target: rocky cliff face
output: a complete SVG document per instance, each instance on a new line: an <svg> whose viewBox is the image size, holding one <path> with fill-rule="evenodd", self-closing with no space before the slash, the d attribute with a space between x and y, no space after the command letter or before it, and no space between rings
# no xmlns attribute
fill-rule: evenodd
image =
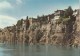
<svg viewBox="0 0 80 56"><path fill-rule="evenodd" d="M74 43L76 46L76 42L80 47L80 8L78 11L78 15L76 16L75 25L75 35L74 33L75 40L74 38Z"/></svg>
<svg viewBox="0 0 80 56"><path fill-rule="evenodd" d="M28 23L28 24L23 22L24 20L22 21L23 23L21 24L23 25L17 26L17 25L9 27L3 28L5 29L0 30L0 42L5 43L16 43L14 44L19 43L26 44L24 43L30 44L34 44L38 43L45 44L52 44L57 45L55 44L61 45L74 46L72 45L76 46L80 44L80 39L79 41L80 37L79 39L80 32L80 29L78 24L79 24L80 20L78 23L77 19L78 18L79 19L80 18L79 15L77 17L71 16L67 18L63 18L55 20L54 19L54 14L53 16L52 18L45 17L45 20L38 19L36 20L37 19L33 20L35 19L30 20L32 19L27 19L27 21L25 19L25 22L29 22Z"/></svg>

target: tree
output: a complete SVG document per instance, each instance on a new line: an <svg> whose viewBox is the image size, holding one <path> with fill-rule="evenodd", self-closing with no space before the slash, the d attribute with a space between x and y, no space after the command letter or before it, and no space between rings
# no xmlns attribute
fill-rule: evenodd
<svg viewBox="0 0 80 56"><path fill-rule="evenodd" d="M72 16L73 12L73 10L70 5L67 10L69 16Z"/></svg>
<svg viewBox="0 0 80 56"><path fill-rule="evenodd" d="M72 16L73 12L73 8L72 10L71 6L69 6L68 9L65 10L64 17L67 17Z"/></svg>
<svg viewBox="0 0 80 56"><path fill-rule="evenodd" d="M19 19L16 25L18 26L22 26L23 20L22 18L20 21Z"/></svg>
<svg viewBox="0 0 80 56"><path fill-rule="evenodd" d="M28 16L27 15L26 20L28 20Z"/></svg>

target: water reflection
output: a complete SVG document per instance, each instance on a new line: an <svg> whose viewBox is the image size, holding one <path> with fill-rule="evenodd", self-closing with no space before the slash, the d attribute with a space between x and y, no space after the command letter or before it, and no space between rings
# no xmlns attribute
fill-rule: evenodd
<svg viewBox="0 0 80 56"><path fill-rule="evenodd" d="M36 45L23 45L17 44L19 45L14 45L6 44L8 45L2 44L4 45L0 45L0 56L80 56L79 51L80 53L80 48L76 48L66 47L59 47L61 46L57 47L53 45L38 45L40 44Z"/></svg>

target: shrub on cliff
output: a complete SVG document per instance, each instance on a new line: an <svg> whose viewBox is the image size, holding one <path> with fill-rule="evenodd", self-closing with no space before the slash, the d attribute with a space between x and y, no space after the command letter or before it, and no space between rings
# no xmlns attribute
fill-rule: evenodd
<svg viewBox="0 0 80 56"><path fill-rule="evenodd" d="M69 18L63 18L63 24L68 24L68 21L71 19Z"/></svg>
<svg viewBox="0 0 80 56"><path fill-rule="evenodd" d="M2 32L1 28L0 31L1 32Z"/></svg>
<svg viewBox="0 0 80 56"><path fill-rule="evenodd" d="M56 24L60 24L62 22L62 18L56 20Z"/></svg>
<svg viewBox="0 0 80 56"><path fill-rule="evenodd" d="M32 24L30 27L30 29L34 31L38 26L37 24Z"/></svg>
<svg viewBox="0 0 80 56"><path fill-rule="evenodd" d="M67 24L70 19L71 18L59 17L61 18L56 20L56 24L61 24L59 23Z"/></svg>
<svg viewBox="0 0 80 56"><path fill-rule="evenodd" d="M38 43L43 35L43 32L39 29L36 29L35 32L35 36Z"/></svg>

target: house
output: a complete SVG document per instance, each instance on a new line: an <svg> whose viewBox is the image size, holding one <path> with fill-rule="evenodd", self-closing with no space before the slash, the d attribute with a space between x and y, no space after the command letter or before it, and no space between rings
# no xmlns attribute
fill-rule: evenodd
<svg viewBox="0 0 80 56"><path fill-rule="evenodd" d="M60 18L62 16L63 16L65 11L61 10L57 10L56 12L55 10L54 16L54 20L56 20Z"/></svg>
<svg viewBox="0 0 80 56"><path fill-rule="evenodd" d="M29 18L29 22L31 26L33 23L38 23L39 21L39 19L33 18Z"/></svg>
<svg viewBox="0 0 80 56"><path fill-rule="evenodd" d="M26 30L26 24L25 20L23 20L22 25L22 29L25 30Z"/></svg>
<svg viewBox="0 0 80 56"><path fill-rule="evenodd" d="M78 10L75 10L73 13L74 16L77 16L78 14Z"/></svg>
<svg viewBox="0 0 80 56"><path fill-rule="evenodd" d="M29 19L25 19L27 20L23 20L22 24L22 28L23 30L27 30L29 28L30 24Z"/></svg>
<svg viewBox="0 0 80 56"><path fill-rule="evenodd" d="M75 14L72 15L76 15L76 21L79 22L80 22L80 9L78 9Z"/></svg>

